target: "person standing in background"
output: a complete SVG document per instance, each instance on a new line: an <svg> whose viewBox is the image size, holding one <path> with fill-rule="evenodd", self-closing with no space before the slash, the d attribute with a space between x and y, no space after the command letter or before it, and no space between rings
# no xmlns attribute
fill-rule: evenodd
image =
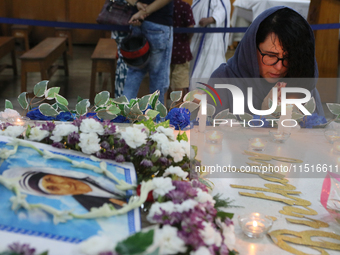
<svg viewBox="0 0 340 255"><path fill-rule="evenodd" d="M190 47L193 57L193 59L190 64L190 79L209 79L213 71L226 61L225 55L227 51L229 38L229 33L195 33L191 41ZM231 9L230 0L194 0L192 6L192 10L196 24L196 27L223 27L225 28L230 27L230 11ZM195 89L197 84L191 82L190 86L190 90Z"/></svg>
<svg viewBox="0 0 340 255"><path fill-rule="evenodd" d="M175 33L173 42L172 55L170 69L170 85L172 91L182 91L182 96L188 91L189 85L189 63L192 59L192 55L190 49L190 41L193 35L194 34L182 33ZM195 24L191 7L189 4L181 0L174 0L174 13L173 27L193 27Z"/></svg>

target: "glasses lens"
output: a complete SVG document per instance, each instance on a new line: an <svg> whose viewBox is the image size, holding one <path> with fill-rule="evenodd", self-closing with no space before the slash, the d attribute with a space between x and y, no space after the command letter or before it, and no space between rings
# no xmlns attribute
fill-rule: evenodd
<svg viewBox="0 0 340 255"><path fill-rule="evenodd" d="M263 58L263 63L266 65L274 65L278 60L279 59L275 56L269 55L264 55Z"/></svg>
<svg viewBox="0 0 340 255"><path fill-rule="evenodd" d="M286 58L282 61L283 65L283 66L288 67L288 59Z"/></svg>

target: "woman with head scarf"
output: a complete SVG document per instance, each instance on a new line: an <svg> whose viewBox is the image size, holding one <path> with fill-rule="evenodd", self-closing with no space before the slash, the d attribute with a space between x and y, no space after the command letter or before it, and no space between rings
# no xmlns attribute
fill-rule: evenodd
<svg viewBox="0 0 340 255"><path fill-rule="evenodd" d="M301 87L309 90L316 103L316 113L323 116L324 114L319 94L316 88L316 82L318 75L318 70L315 55L315 42L313 32L307 21L297 12L285 6L276 6L265 11L256 18L250 26L238 46L233 57L214 71L209 82L211 84L233 84L242 90L245 100L245 112L250 113L247 103L247 88L252 86L253 90L252 100L254 108L260 110L268 107L268 100L272 94L272 89L274 86L278 88L278 97L280 97L280 90L283 86L290 87ZM231 92L227 89L215 89L222 100L222 106L217 105L217 113L225 109L229 109L233 113L233 97Z"/></svg>

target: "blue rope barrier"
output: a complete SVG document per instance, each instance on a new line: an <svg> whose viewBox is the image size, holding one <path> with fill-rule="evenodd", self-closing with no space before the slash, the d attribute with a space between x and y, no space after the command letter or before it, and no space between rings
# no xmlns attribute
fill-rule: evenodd
<svg viewBox="0 0 340 255"><path fill-rule="evenodd" d="M129 26L111 25L107 25L87 23L62 22L52 21L35 20L29 19L22 19L12 18L0 17L0 23L8 24L12 24L29 25L36 26L59 27L77 29L90 29L99 30L122 31L129 31ZM217 28L211 28L202 27L198 28L174 28L174 33L227 33L245 33L248 27L241 27L225 28L221 27ZM340 23L331 23L329 24L321 24L311 25L312 29L315 30L340 29Z"/></svg>

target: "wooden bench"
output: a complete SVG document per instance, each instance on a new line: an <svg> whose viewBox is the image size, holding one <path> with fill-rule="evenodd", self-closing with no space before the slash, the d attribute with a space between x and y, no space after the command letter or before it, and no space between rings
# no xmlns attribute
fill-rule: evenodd
<svg viewBox="0 0 340 255"><path fill-rule="evenodd" d="M111 74L111 97L113 97L115 89L115 75L116 65L117 45L114 39L100 38L94 51L91 57L92 63L91 79L90 92L90 101L93 102L95 95L96 79L97 73L101 74L103 72L107 72ZM103 89L106 89L107 80L104 80L103 85Z"/></svg>
<svg viewBox="0 0 340 255"><path fill-rule="evenodd" d="M67 38L68 50L67 52L70 57L74 56L73 55L73 49L72 34L72 30L67 28L60 27L56 27L55 30L55 36L58 37L63 37Z"/></svg>
<svg viewBox="0 0 340 255"><path fill-rule="evenodd" d="M26 25L21 25L15 24L14 26L13 24L11 28L12 32L12 36L13 36L18 40L24 41L23 42L24 46L24 50L19 52L20 53L22 53L28 51L30 47L29 46L29 36L32 30L32 26Z"/></svg>
<svg viewBox="0 0 340 255"><path fill-rule="evenodd" d="M51 38L47 38L41 42L33 48L25 53L20 57L21 61L21 92L27 91L27 72L41 72L41 80L49 80L54 73L57 69L64 69L66 77L68 74L67 49L66 42L67 38L53 37ZM63 57L64 66L57 66L59 65L51 66L60 56L64 56Z"/></svg>
<svg viewBox="0 0 340 255"><path fill-rule="evenodd" d="M0 59L9 53L11 54L12 64L12 65L5 64L1 65L0 66L0 72L4 70L6 68L12 68L13 70L13 74L16 75L17 75L17 69L15 51L15 38L13 37L0 37Z"/></svg>

